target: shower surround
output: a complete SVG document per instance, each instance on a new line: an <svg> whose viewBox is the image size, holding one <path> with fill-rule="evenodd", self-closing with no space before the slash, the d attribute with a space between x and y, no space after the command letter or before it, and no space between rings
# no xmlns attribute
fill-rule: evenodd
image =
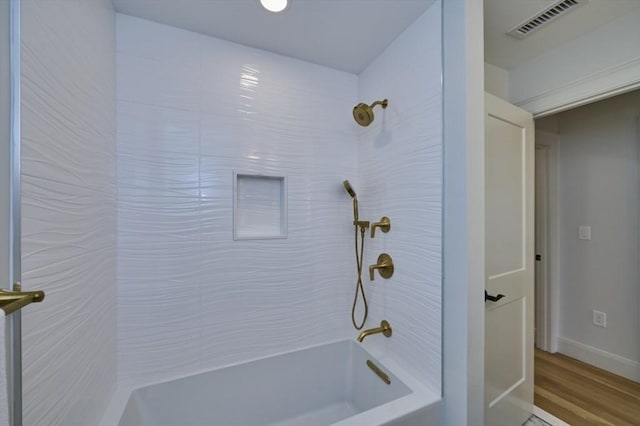
<svg viewBox="0 0 640 426"><path fill-rule="evenodd" d="M356 130L349 113L357 99L357 77L351 74L132 17L117 14L118 186L118 374L121 382L155 380L351 336L349 312L355 277L351 249L351 204L340 184L345 177L357 181ZM233 240L233 171L246 174L286 175L288 182L288 239Z"/></svg>
<svg viewBox="0 0 640 426"><path fill-rule="evenodd" d="M438 2L392 43L360 76L117 13L118 207L118 371L121 384L143 384L356 335L349 318L356 278L351 203L340 183L349 178L360 195L361 218L373 221L384 215L392 217L392 231L366 240L364 267L374 263L381 250L390 253L396 264L396 275L390 280L364 281L371 308L367 329L387 318L395 328L391 340L373 336L363 343L380 359L391 358L435 392L440 393L441 303L441 153L440 16ZM233 241L233 172L288 176L288 239ZM388 97L389 108L377 111L375 123L362 131L350 114L355 104Z"/></svg>

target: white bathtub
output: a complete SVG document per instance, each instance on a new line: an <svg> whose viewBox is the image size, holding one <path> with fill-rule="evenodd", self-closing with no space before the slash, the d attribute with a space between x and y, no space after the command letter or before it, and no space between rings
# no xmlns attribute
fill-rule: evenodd
<svg viewBox="0 0 640 426"><path fill-rule="evenodd" d="M422 386L396 366L379 362L354 341L348 340L318 346L261 359L131 390L121 390L117 393L102 422L102 426L295 426L333 425L346 426L395 425L420 426L439 423L439 397ZM386 383L367 366L367 360L373 361L390 378L390 385Z"/></svg>

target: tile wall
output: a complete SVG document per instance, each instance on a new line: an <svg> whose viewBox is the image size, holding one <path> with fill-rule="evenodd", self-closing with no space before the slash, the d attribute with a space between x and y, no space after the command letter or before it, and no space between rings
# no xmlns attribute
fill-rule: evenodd
<svg viewBox="0 0 640 426"><path fill-rule="evenodd" d="M350 336L350 304L355 281L352 249L351 200L341 186L345 178L357 184L356 130L350 111L356 102L357 79L355 75L124 15L117 15L118 185L118 344L119 376L122 381L151 381ZM233 172L287 176L288 189L288 238L233 241Z"/></svg>
<svg viewBox="0 0 640 426"><path fill-rule="evenodd" d="M98 418L115 383L116 353L118 379L124 383L144 383L338 339L356 337L349 317L355 284L351 201L340 183L348 178L360 196L361 217L373 221L386 214L392 220L392 231L367 240L365 266L375 262L378 252L387 251L396 262L396 274L389 280L364 281L372 310L367 328L387 318L395 328L392 340L375 336L364 342L370 349L403 365L439 392L440 384L441 144L440 9L432 6L359 76L116 13L115 29L110 1L55 2L23 1L23 262L25 288L45 289L48 299L37 309L24 311L26 424L90 424ZM288 238L233 241L233 172L287 176ZM356 126L350 114L354 104L385 97L391 102L386 112L376 108L376 122L366 130Z"/></svg>
<svg viewBox="0 0 640 426"><path fill-rule="evenodd" d="M115 84L115 21L113 7L110 0L63 1L31 0L22 2L22 57L21 61L22 119L22 251L23 287L27 290L44 290L47 296L43 302L23 309L23 363L24 425L92 425L102 414L116 383L116 125Z"/></svg>
<svg viewBox="0 0 640 426"><path fill-rule="evenodd" d="M364 280L371 310L368 328L387 318L395 328L392 340L373 336L364 343L381 356L392 358L439 392L441 361L441 209L442 187L440 22L439 7L434 6L416 21L359 76L127 16L118 15L118 250L119 376L123 382L147 382L357 335L349 320L355 282L351 201L340 183L348 178L360 196L361 218L373 221L386 214L392 221L392 231L367 240L364 272L383 250L393 256L397 272L391 280ZM288 176L288 239L233 241L233 172ZM367 129L357 126L350 115L354 104L387 97L391 105L386 111L376 108L376 121Z"/></svg>
<svg viewBox="0 0 640 426"><path fill-rule="evenodd" d="M441 365L442 162L442 101L439 8L437 2L404 32L358 76L359 99L366 102L388 98L389 104L385 111L376 106L374 123L358 133L359 173L361 209L368 221L379 221L383 215L391 218L391 231L385 235L378 230L367 251L365 265L376 263L378 254L386 252L394 259L395 275L386 281L377 274L373 283L366 281L371 307L369 324L374 325L387 318L393 329L393 337L389 339L367 339L364 344L382 357L389 357L413 373L436 392L440 393Z"/></svg>

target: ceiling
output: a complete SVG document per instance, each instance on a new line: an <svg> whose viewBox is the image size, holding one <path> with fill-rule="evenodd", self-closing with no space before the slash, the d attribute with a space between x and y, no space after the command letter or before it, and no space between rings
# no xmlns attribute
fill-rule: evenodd
<svg viewBox="0 0 640 426"><path fill-rule="evenodd" d="M640 7L640 0L591 0L587 3L577 7L572 11L548 24L525 39L519 40L506 34L511 29L557 1L555 0L484 0L485 20L485 61L496 66L509 70L533 58L541 55L562 44L569 42L610 22Z"/></svg>
<svg viewBox="0 0 640 426"><path fill-rule="evenodd" d="M290 0L290 5L283 13L275 14L265 11L256 0L113 0L117 12L135 16L293 57L349 72L358 74L431 5L434 0Z"/></svg>

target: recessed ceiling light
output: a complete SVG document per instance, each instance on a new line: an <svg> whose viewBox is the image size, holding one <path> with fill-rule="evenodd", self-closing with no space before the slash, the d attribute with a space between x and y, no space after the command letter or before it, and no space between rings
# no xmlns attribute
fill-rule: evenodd
<svg viewBox="0 0 640 426"><path fill-rule="evenodd" d="M286 9L288 4L288 0L260 0L260 2L265 9L271 12L281 12Z"/></svg>

